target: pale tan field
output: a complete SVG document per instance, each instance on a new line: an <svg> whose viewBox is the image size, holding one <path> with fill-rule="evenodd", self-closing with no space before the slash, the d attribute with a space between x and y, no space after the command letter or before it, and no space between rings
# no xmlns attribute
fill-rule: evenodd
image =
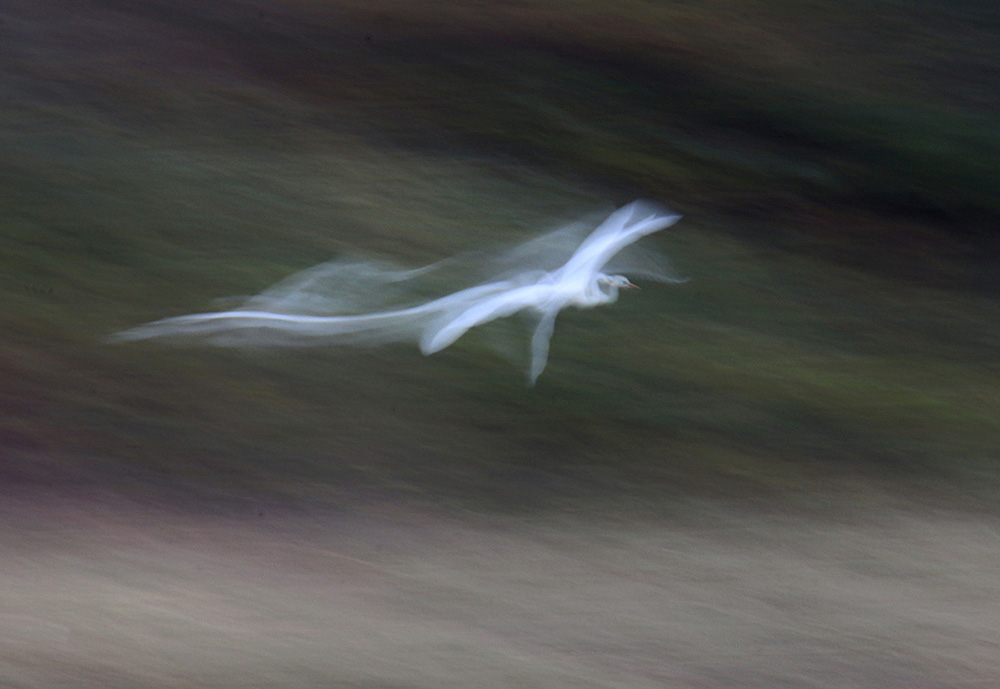
<svg viewBox="0 0 1000 689"><path fill-rule="evenodd" d="M0 685L7 687L613 687L990 687L1000 675L1000 521L928 509L900 500L878 507L853 508L846 497L823 518L691 500L656 516L575 513L506 517L396 503L357 504L343 509L237 506L211 512L139 505L120 495L4 501L0 571Z"/></svg>

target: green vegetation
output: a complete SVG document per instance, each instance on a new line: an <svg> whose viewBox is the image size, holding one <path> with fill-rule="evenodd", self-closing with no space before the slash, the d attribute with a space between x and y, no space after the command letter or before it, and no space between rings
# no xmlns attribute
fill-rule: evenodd
<svg viewBox="0 0 1000 689"><path fill-rule="evenodd" d="M18 0L4 10L2 65L0 316L0 436L9 484L125 482L155 492L174 485L212 492L266 491L325 497L342 490L412 491L471 504L544 506L575 498L656 497L673 490L810 493L861 475L894 486L956 485L986 497L996 484L1000 430L996 259L991 254L1000 201L991 185L1000 148L996 125L997 13L992 3L925 2L903 15L894 3L591 3L443 4L433 17L398 3L276 3L106 3L80 25L70 2L43 11ZM288 274L344 252L373 254L416 265L460 251L516 243L562 218L639 196L657 197L686 213L677 228L652 239L692 281L680 286L652 286L610 308L561 316L548 369L536 389L479 333L426 360L408 347L251 352L105 343L105 335L149 319L210 308L215 297L252 294Z"/></svg>

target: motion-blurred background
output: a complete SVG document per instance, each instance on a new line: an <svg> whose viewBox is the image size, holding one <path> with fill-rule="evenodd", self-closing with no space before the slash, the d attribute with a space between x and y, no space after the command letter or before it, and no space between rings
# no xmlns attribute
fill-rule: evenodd
<svg viewBox="0 0 1000 689"><path fill-rule="evenodd" d="M979 686L1000 675L995 631L1000 587L996 489L1000 477L998 192L1000 9L991 1L520 2L4 0L0 17L0 682L8 686L578 686ZM106 342L109 334L156 318L217 308L216 298L253 294L287 275L346 252L417 266L463 251L512 245L582 214L644 196L685 214L681 224L649 239L691 282L650 286L604 309L561 315L547 369L536 387L480 333L428 359L411 346L246 351ZM526 334L503 332L526 350Z"/></svg>

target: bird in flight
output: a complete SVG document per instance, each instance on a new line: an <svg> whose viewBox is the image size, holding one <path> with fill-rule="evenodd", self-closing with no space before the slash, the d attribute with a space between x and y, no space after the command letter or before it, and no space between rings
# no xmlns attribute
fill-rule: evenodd
<svg viewBox="0 0 1000 689"><path fill-rule="evenodd" d="M115 341L133 341L160 338L194 339L221 346L365 344L395 341L416 341L422 353L429 356L451 345L473 327L522 312L536 320L532 337L529 382L533 385L546 366L550 341L558 313L566 307L589 308L617 301L619 290L637 288L626 276L602 272L622 250L645 236L672 226L682 217L648 201L635 201L613 212L574 247L566 247L567 233L579 229L571 227L533 240L510 252L500 263L512 267L480 283L443 296L394 308L372 308L382 295L438 269L443 262L414 270L395 270L376 263L334 261L322 264L286 279L233 310L186 315L154 321L117 334ZM648 261L634 269L647 277L669 282L682 282L662 263L651 268Z"/></svg>

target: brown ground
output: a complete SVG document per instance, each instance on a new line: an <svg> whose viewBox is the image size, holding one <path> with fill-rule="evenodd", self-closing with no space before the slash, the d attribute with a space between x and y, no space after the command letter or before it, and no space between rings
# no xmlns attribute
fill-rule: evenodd
<svg viewBox="0 0 1000 689"><path fill-rule="evenodd" d="M876 508L851 509L848 498L823 519L693 500L654 517L579 512L515 517L373 500L340 509L235 505L212 510L143 505L121 495L96 491L89 495L5 498L0 529L0 685L7 687L736 687L988 687L1000 677L1000 521L894 501Z"/></svg>

